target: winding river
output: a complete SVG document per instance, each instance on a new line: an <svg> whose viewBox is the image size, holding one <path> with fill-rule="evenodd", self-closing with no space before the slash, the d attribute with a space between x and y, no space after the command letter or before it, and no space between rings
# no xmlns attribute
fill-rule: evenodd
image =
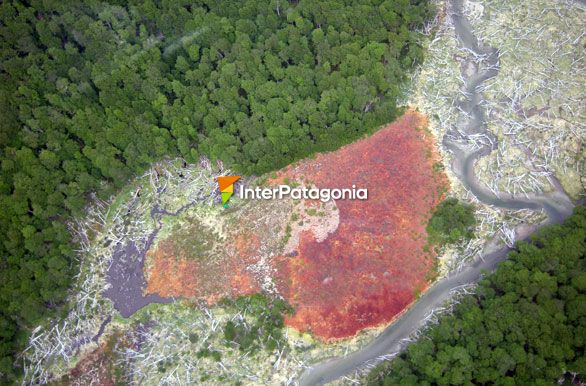
<svg viewBox="0 0 586 386"><path fill-rule="evenodd" d="M523 197L514 196L503 192L493 193L479 182L474 172L474 164L478 159L491 153L495 148L497 139L488 129L482 104L482 95L477 91L482 83L497 75L499 70L499 49L482 45L473 33L471 25L463 13L463 0L449 0L448 4L457 39L460 47L468 49L477 55L487 58L487 67L475 66L475 72L468 76L462 71L465 82L460 90L468 97L464 100L456 103L463 113L456 127L447 132L442 142L443 146L453 154L452 170L466 188L485 204L506 209L521 209L544 210L549 218L543 224L530 226L526 225L516 228L517 240L527 239L530 233L547 224L561 222L571 214L574 205L557 180L553 180L554 191L546 194L529 194ZM397 354L405 347L407 338L423 326L428 315L450 298L453 289L478 281L483 270L492 270L505 259L511 248L505 247L499 249L487 247L479 258L461 271L456 272L437 282L413 305L369 344L362 349L341 357L331 358L308 369L302 374L298 382L301 386L320 385L337 379L376 361L380 356ZM486 144L475 150L471 150L460 141L473 134L484 134L488 140ZM488 245L496 245L493 241Z"/></svg>

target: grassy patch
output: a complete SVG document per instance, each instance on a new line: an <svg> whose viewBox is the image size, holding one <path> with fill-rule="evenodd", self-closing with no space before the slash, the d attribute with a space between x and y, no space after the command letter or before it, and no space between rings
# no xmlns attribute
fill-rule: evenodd
<svg viewBox="0 0 586 386"><path fill-rule="evenodd" d="M175 256L199 259L205 258L213 255L215 248L221 240L219 235L196 218L188 218L187 223L180 225L175 225L170 238L172 240L175 251Z"/></svg>
<svg viewBox="0 0 586 386"><path fill-rule="evenodd" d="M287 224L285 231L285 235L284 237L283 244L286 244L289 240L291 236L291 233L292 229L290 224Z"/></svg>

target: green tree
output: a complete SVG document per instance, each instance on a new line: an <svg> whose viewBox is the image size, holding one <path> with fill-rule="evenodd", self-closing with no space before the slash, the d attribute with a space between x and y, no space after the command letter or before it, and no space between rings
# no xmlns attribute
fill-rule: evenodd
<svg viewBox="0 0 586 386"><path fill-rule="evenodd" d="M448 198L438 205L432 214L426 229L430 242L442 244L454 244L464 239L469 239L473 237L473 231L476 224L476 220L474 216L474 209L472 205L460 203L456 198Z"/></svg>

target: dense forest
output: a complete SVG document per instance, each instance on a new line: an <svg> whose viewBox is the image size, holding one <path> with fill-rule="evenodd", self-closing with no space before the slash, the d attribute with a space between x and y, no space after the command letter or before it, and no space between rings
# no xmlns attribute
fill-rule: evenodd
<svg viewBox="0 0 586 386"><path fill-rule="evenodd" d="M460 202L457 198L452 197L445 200L435 208L429 221L426 230L430 243L440 245L455 244L463 240L468 240L474 237L474 228L476 224L476 219L474 215L474 208L472 205Z"/></svg>
<svg viewBox="0 0 586 386"><path fill-rule="evenodd" d="M370 385L536 385L551 385L565 377L568 384L579 384L574 376L586 374L586 208L582 206L562 225L550 225L531 238L531 243L519 242L507 261L499 265L495 273L487 275L480 283L475 295L464 297L453 314L442 317L439 323L428 330L398 358L373 370L367 379Z"/></svg>
<svg viewBox="0 0 586 386"><path fill-rule="evenodd" d="M417 31L433 12L426 0L296 1L271 0L179 1L160 0L103 2L93 0L78 2L48 0L40 2L3 1L0 5L1 58L0 63L0 164L0 233L0 372L3 380L14 379L13 357L26 340L29 329L60 310L75 269L75 253L66 224L72 216L80 216L92 193L107 198L155 159L180 156L188 162L196 162L201 154L222 161L242 173L260 173L275 169L316 151L334 149L395 118L399 112L396 103L408 70L423 58Z"/></svg>

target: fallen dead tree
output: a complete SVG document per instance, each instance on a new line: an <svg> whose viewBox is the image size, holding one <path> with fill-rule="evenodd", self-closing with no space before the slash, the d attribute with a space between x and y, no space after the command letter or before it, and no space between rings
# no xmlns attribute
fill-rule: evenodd
<svg viewBox="0 0 586 386"><path fill-rule="evenodd" d="M131 184L130 192L105 201L93 195L93 202L86 210L86 217L73 219L68 226L75 238L80 269L74 280L75 284L68 299L69 311L64 320L56 321L49 327L37 327L31 336L27 347L19 357L22 363L24 373L23 382L29 384L46 383L60 376L70 369L81 352L97 342L105 327L104 323L114 312L111 301L102 295L103 291L110 286L105 275L113 261L114 249L131 241L139 248L145 249L150 236L158 226L156 219L151 216L154 209L164 213L172 213L194 204L210 205L220 199L216 187L215 177L227 172L220 163L214 171L209 160L202 158L199 165L190 165L181 160L159 162ZM134 259L125 255L125 259Z"/></svg>

